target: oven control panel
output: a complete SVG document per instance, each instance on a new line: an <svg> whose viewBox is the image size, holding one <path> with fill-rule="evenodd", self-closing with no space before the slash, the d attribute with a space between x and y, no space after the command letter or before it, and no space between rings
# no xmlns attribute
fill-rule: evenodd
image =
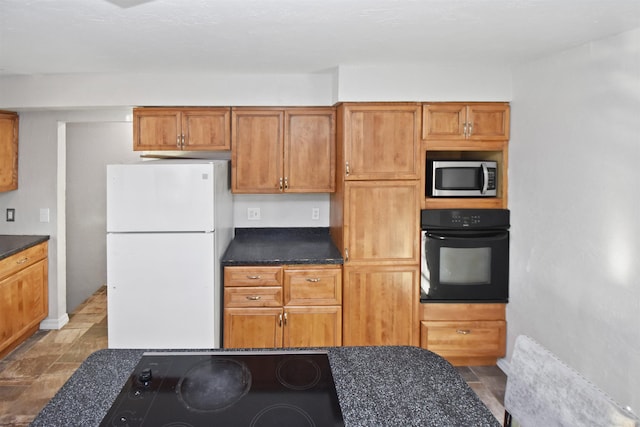
<svg viewBox="0 0 640 427"><path fill-rule="evenodd" d="M506 209L430 209L421 211L421 227L423 230L436 229L508 229L510 225L510 212Z"/></svg>

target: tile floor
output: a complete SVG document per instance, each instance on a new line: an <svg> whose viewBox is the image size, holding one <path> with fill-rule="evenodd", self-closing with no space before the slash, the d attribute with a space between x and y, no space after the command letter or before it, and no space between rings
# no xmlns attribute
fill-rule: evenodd
<svg viewBox="0 0 640 427"><path fill-rule="evenodd" d="M107 336L106 287L102 287L71 314L69 323L58 331L39 331L9 354L0 360L0 426L27 426L87 357L95 351L107 347ZM503 400L506 375L497 367L461 367L457 368L461 375L489 408L499 421L503 421Z"/></svg>

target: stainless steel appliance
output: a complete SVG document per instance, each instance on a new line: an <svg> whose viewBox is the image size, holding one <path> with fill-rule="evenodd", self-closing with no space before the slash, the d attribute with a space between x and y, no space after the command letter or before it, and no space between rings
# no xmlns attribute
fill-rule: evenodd
<svg viewBox="0 0 640 427"><path fill-rule="evenodd" d="M344 422L327 354L321 351L283 352L260 352L239 351L235 352L173 352L145 353L135 368L108 412L102 421L101 426L213 426L343 426Z"/></svg>
<svg viewBox="0 0 640 427"><path fill-rule="evenodd" d="M426 191L426 195L433 197L495 197L497 194L497 186L498 172L497 162L491 161L447 160L430 160L427 162Z"/></svg>
<svg viewBox="0 0 640 427"><path fill-rule="evenodd" d="M421 302L464 301L506 302L508 298L509 266L509 211L505 209L443 209L439 210L422 210L421 215L422 240L421 255Z"/></svg>

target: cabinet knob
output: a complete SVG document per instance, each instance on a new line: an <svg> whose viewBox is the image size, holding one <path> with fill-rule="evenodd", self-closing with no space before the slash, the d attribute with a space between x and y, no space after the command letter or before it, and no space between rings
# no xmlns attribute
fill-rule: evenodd
<svg viewBox="0 0 640 427"><path fill-rule="evenodd" d="M20 265L25 263L27 262L29 258L28 257L24 257L19 260L15 262Z"/></svg>
<svg viewBox="0 0 640 427"><path fill-rule="evenodd" d="M283 189L283 180L282 176L279 180L279 190L282 191Z"/></svg>
<svg viewBox="0 0 640 427"><path fill-rule="evenodd" d="M288 177L284 177L284 189L287 190L288 190L289 186L288 181Z"/></svg>
<svg viewBox="0 0 640 427"><path fill-rule="evenodd" d="M471 330L465 329L459 329L456 331L458 334L465 335L471 334Z"/></svg>
<svg viewBox="0 0 640 427"><path fill-rule="evenodd" d="M346 162L345 167L345 174L348 176L350 173L350 167L349 162Z"/></svg>

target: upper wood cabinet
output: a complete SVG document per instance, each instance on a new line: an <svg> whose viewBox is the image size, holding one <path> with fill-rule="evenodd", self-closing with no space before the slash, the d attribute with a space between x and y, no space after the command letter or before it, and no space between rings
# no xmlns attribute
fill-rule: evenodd
<svg viewBox="0 0 640 427"><path fill-rule="evenodd" d="M17 113L0 111L0 191L4 192L18 189L18 133L19 119Z"/></svg>
<svg viewBox="0 0 640 427"><path fill-rule="evenodd" d="M270 193L293 192L315 193L335 191L335 109L330 107L317 108L232 108L232 191L236 193Z"/></svg>
<svg viewBox="0 0 640 427"><path fill-rule="evenodd" d="M339 171L349 180L419 179L419 165L420 131L420 105L415 103L379 103L371 104L343 103L338 108L338 131L341 135L341 151L338 165Z"/></svg>
<svg viewBox="0 0 640 427"><path fill-rule="evenodd" d="M422 138L426 140L482 140L486 141L497 140L508 140L510 128L510 109L508 103L429 103L423 105L422 132Z"/></svg>
<svg viewBox="0 0 640 427"><path fill-rule="evenodd" d="M203 151L230 150L230 108L226 107L180 108L134 108L133 113L134 141L134 151L174 150Z"/></svg>

